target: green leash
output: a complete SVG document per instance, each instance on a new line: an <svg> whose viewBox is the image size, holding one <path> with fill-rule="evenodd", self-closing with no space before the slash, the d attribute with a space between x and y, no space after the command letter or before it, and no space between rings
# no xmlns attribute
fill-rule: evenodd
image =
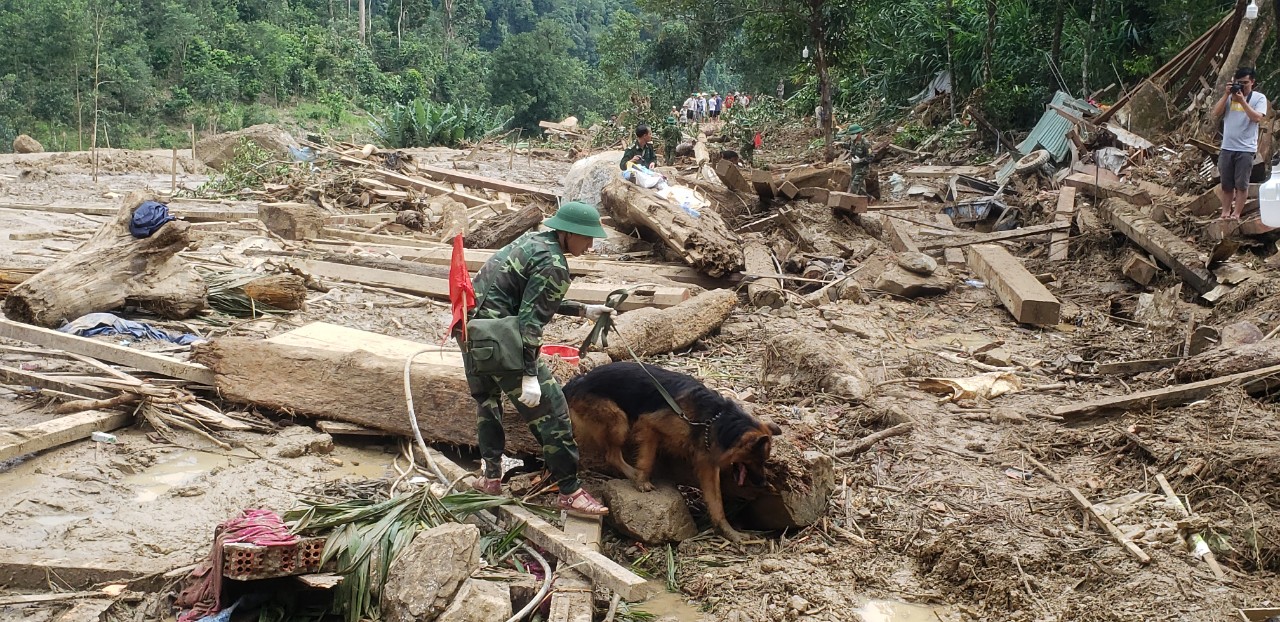
<svg viewBox="0 0 1280 622"><path fill-rule="evenodd" d="M585 356L591 345L598 343L603 349L608 347L607 339L608 331L612 330L621 337L620 333L614 324L612 314L602 314L597 320L592 330L578 350L579 357ZM624 346L632 358L646 374L662 396L670 408L686 422L693 426L706 426L708 430L708 443L710 437L709 432L710 422L700 422L690 420L675 400L660 382L653 376L624 339ZM650 285L640 285L630 288L620 288L609 293L605 301L605 306L617 310L634 290L643 287L650 287Z"/></svg>

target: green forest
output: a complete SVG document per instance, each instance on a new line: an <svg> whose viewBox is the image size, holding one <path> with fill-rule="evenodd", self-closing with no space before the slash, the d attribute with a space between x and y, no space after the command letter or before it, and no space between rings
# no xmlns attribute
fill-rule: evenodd
<svg viewBox="0 0 1280 622"><path fill-rule="evenodd" d="M371 136L397 114L454 115L487 132L493 126L536 128L537 122L575 115L586 125L649 100L658 112L678 104L691 90L735 90L775 95L781 86L790 111L811 113L819 98L817 63L829 68L832 102L839 118L864 120L896 112L938 72L953 67L958 98L1007 130L1030 127L1055 89L1111 101L1232 10L1234 0L187 0L0 0L0 149L8 149L14 135L27 132L54 150L87 148L96 109L102 144L132 148L183 146L193 125L203 134L267 122L286 122L338 136ZM1263 21L1244 59L1260 66L1260 91L1276 73L1273 0L1263 0Z"/></svg>

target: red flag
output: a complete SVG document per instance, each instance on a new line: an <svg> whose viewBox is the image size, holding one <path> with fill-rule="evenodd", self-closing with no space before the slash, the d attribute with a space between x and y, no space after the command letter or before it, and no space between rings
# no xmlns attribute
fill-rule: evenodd
<svg viewBox="0 0 1280 622"><path fill-rule="evenodd" d="M466 317L469 310L475 307L475 295L474 288L469 276L469 272L466 265L462 234L457 234L454 239L450 266L449 281L449 293L452 310L452 320L445 337L446 341L460 323L462 340L466 341Z"/></svg>

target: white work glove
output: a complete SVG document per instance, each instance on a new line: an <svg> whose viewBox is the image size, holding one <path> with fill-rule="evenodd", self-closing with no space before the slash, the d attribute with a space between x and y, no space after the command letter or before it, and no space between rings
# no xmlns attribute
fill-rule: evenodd
<svg viewBox="0 0 1280 622"><path fill-rule="evenodd" d="M590 304L585 306L584 317L593 321L598 319L603 315L614 315L616 310L605 305Z"/></svg>
<svg viewBox="0 0 1280 622"><path fill-rule="evenodd" d="M536 376L525 376L522 380L520 397L518 398L521 403L530 408L537 407L541 400L540 379Z"/></svg>

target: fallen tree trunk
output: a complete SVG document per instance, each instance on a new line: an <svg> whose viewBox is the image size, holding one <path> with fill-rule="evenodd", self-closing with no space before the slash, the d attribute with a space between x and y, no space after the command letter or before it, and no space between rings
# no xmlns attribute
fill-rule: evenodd
<svg viewBox="0 0 1280 622"><path fill-rule="evenodd" d="M743 264L740 238L726 226L720 215L710 210L704 210L697 218L684 211L681 207L659 197L653 192L619 178L610 182L601 192L602 204L623 227L637 227L655 236L690 265L711 276L718 277L739 270Z"/></svg>
<svg viewBox="0 0 1280 622"><path fill-rule="evenodd" d="M1197 249L1184 241L1177 235L1147 217L1134 204L1122 199L1108 198L1100 204L1101 210L1115 228L1166 266L1170 267L1180 278L1200 294L1208 292L1216 286L1216 279L1208 269L1205 259Z"/></svg>
<svg viewBox="0 0 1280 622"><path fill-rule="evenodd" d="M521 235L537 226L542 222L544 215L538 203L531 202L511 216L492 217L483 221L465 238L465 247L470 248L500 249L516 239Z"/></svg>
<svg viewBox="0 0 1280 622"><path fill-rule="evenodd" d="M124 200L122 208L86 242L41 272L13 288L5 299L3 312L11 319L46 327L54 327L88 313L117 309L128 303L137 304L167 319L183 319L194 315L206 307L207 289L203 279L176 255L188 246L190 224L183 221L171 221L146 238L134 238L128 230L134 209L152 197L142 192L133 192Z"/></svg>
<svg viewBox="0 0 1280 622"><path fill-rule="evenodd" d="M737 295L731 290L711 290L667 309L644 308L620 314L614 320L618 333L609 335L609 344L605 351L614 361L630 360L628 346L641 358L675 351L688 347L720 327L727 319L737 303ZM575 339L579 343L585 339L591 329L587 328Z"/></svg>
<svg viewBox="0 0 1280 622"><path fill-rule="evenodd" d="M862 369L854 362L852 353L839 344L810 333L783 333L771 337L766 343L762 381L767 387L806 393L818 390L860 402L871 394L871 386Z"/></svg>
<svg viewBox="0 0 1280 622"><path fill-rule="evenodd" d="M785 296L779 280L775 278L756 278L747 284L748 300L753 306L774 308L781 307L785 302ZM753 275L764 275L776 273L772 251L758 239L753 238L744 243L743 250L746 272Z"/></svg>
<svg viewBox="0 0 1280 622"><path fill-rule="evenodd" d="M1231 348L1210 350L1184 360L1174 368L1174 375L1179 382L1191 382L1251 371L1280 364L1280 341L1264 340Z"/></svg>
<svg viewBox="0 0 1280 622"><path fill-rule="evenodd" d="M297 310L302 308L306 300L307 292L305 281L302 277L292 274L275 274L262 277L244 284L241 288L250 299L284 310Z"/></svg>
<svg viewBox="0 0 1280 622"><path fill-rule="evenodd" d="M216 375L215 384L221 396L234 402L256 405L283 412L348 422L408 437L412 435L403 389L404 358L377 355L363 350L344 352L274 343L258 339L227 337L195 345L192 359L208 366ZM418 356L410 374L420 430L427 442L471 446L476 443L475 409L457 353L445 358L431 353ZM503 417L509 451L537 455L542 449L519 416Z"/></svg>

